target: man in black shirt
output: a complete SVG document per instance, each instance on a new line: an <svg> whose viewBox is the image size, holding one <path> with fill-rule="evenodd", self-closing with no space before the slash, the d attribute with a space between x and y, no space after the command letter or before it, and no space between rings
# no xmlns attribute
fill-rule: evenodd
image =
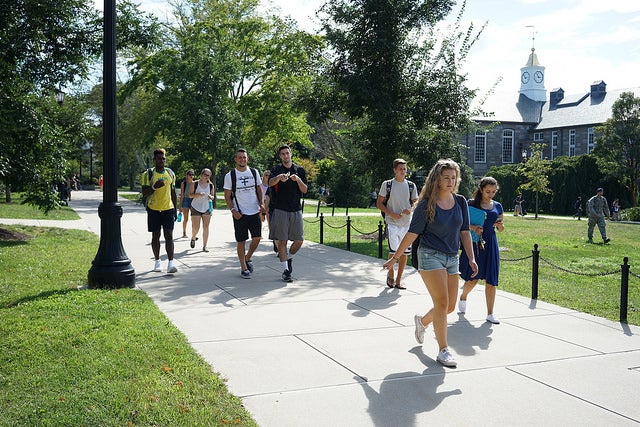
<svg viewBox="0 0 640 427"><path fill-rule="evenodd" d="M264 178L263 183L272 188L274 208L270 226L269 238L277 242L279 259L283 269L282 278L284 282L292 282L292 257L298 252L304 240L301 198L307 191L306 173L303 168L293 163L291 157L291 148L287 145L282 145L278 151L281 164L274 166L271 170L269 176ZM288 251L287 246L288 241L293 241Z"/></svg>

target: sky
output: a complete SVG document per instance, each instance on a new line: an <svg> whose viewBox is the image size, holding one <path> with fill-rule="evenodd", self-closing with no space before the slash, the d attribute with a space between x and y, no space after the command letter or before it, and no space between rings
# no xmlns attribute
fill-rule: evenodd
<svg viewBox="0 0 640 427"><path fill-rule="evenodd" d="M545 87L547 91L557 88L563 88L566 94L588 93L591 83L601 80L605 81L608 90L640 87L640 0L468 0L463 17L465 25L472 22L478 29L486 22L487 26L471 51L464 67L470 88L485 92L497 81L496 92L517 94L520 87L520 68L526 64L533 46L541 66L545 66ZM324 0L262 0L264 5L279 8L281 15L287 15L298 21L300 28L315 33L318 27L314 12L324 4ZM161 20L170 17L172 8L167 0L137 0L142 10L156 14ZM454 22L460 8L457 4L446 21ZM103 1L95 0L97 5Z"/></svg>

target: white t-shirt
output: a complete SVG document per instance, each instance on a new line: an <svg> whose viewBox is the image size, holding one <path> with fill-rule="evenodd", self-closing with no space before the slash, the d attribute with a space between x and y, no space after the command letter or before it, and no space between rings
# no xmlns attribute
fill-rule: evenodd
<svg viewBox="0 0 640 427"><path fill-rule="evenodd" d="M256 194L255 179L252 172L249 167L244 171L239 171L236 167L235 171L236 175L236 192L235 197L232 196L233 207L244 215L255 215L260 211L259 202ZM232 191L231 172L229 172L225 175L223 189ZM258 170L257 173L258 179L260 180L260 173ZM259 180L258 187L261 192Z"/></svg>
<svg viewBox="0 0 640 427"><path fill-rule="evenodd" d="M394 179L392 181L391 194L387 202L387 206L392 212L396 212L398 213L406 209L411 209L411 205L410 200L416 200L418 196L417 190L415 185L413 185L413 191L411 195L409 193L409 185L406 179L402 182L399 182ZM411 221L411 215L404 215L399 219L395 219L388 215L384 218L388 224L392 224L401 227L408 227ZM387 187L386 182L383 182L379 191L378 196L387 197Z"/></svg>
<svg viewBox="0 0 640 427"><path fill-rule="evenodd" d="M199 212L204 213L209 210L209 197L197 197L192 200L191 207ZM208 181L204 186L200 183L200 179L192 183L196 186L194 193L201 193L210 194L211 187Z"/></svg>

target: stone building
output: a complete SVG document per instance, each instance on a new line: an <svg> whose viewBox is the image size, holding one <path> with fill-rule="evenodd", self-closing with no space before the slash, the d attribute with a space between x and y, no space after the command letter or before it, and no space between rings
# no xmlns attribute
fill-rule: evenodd
<svg viewBox="0 0 640 427"><path fill-rule="evenodd" d="M539 64L534 47L532 48L526 65L520 69L521 84L518 96L492 95L483 107L484 115L474 117L477 128L462 136L460 141L466 156L466 164L473 169L475 176L485 175L491 167L522 162L531 152L531 144L538 143L545 144L543 155L550 160L560 156L572 156L591 153L594 147L596 135L595 128L611 117L613 104L623 92L634 92L637 97L640 93L640 88L608 91L605 81L595 81L586 92L574 95L565 95L563 88L557 88L550 91L548 100L545 85L545 67Z"/></svg>

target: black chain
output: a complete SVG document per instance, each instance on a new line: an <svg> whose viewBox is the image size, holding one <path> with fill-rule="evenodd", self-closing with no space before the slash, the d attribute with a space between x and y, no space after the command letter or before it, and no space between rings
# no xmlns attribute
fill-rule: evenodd
<svg viewBox="0 0 640 427"><path fill-rule="evenodd" d="M637 278L638 279L640 279L640 275L637 274L631 271L629 271L630 275L631 275Z"/></svg>
<svg viewBox="0 0 640 427"><path fill-rule="evenodd" d="M526 256L519 258L512 258L514 259L506 258L500 258L501 261L510 262L515 262L525 260L533 257L533 255L528 255L530 256Z"/></svg>
<svg viewBox="0 0 640 427"><path fill-rule="evenodd" d="M370 235L378 232L378 230L377 229L371 232L367 233L365 233L357 229L352 225L351 228L355 231L361 235Z"/></svg>
<svg viewBox="0 0 640 427"><path fill-rule="evenodd" d="M546 258L540 257L540 261L541 260L555 268L564 272L584 276L594 277L612 275L621 273L621 269L613 271L598 273L589 273L579 272L573 271L557 265L552 262Z"/></svg>
<svg viewBox="0 0 640 427"><path fill-rule="evenodd" d="M346 227L347 225L346 223L340 226L333 226L325 222L325 225L331 228L336 229L340 229Z"/></svg>
<svg viewBox="0 0 640 427"><path fill-rule="evenodd" d="M315 220L315 221L304 219L302 219L306 222L310 224L320 223L318 222L320 222L320 219Z"/></svg>

